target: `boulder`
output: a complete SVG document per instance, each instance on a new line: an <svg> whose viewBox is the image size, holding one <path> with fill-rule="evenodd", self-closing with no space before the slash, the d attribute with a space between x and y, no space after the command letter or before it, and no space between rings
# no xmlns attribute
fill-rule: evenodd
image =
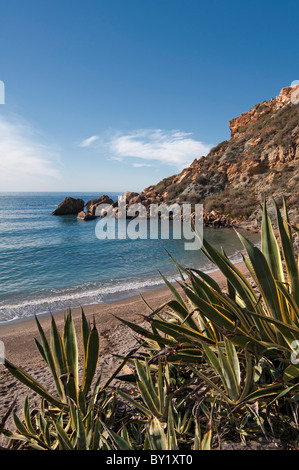
<svg viewBox="0 0 299 470"><path fill-rule="evenodd" d="M91 212L86 212L82 211L78 213L77 218L81 220L92 220L96 218Z"/></svg>
<svg viewBox="0 0 299 470"><path fill-rule="evenodd" d="M91 213L92 215L96 215L96 209L99 205L103 204L114 205L114 201L107 195L104 195L96 199L91 200L87 202L85 208L86 206L87 211Z"/></svg>
<svg viewBox="0 0 299 470"><path fill-rule="evenodd" d="M76 215L83 210L84 206L84 201L81 199L75 199L71 197L66 197L58 206L52 213L52 215Z"/></svg>

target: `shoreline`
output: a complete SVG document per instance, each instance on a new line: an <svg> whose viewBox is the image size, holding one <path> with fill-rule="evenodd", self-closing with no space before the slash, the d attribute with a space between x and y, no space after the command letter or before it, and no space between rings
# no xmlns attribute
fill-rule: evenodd
<svg viewBox="0 0 299 470"><path fill-rule="evenodd" d="M94 307L113 304L116 302L121 303L138 296L143 295L148 292L159 291L165 288L165 283L161 277L158 279L151 279L143 280L140 286L131 287L127 289L121 289L116 292L109 292L104 294L104 299L100 301L92 301L93 294L98 296L98 293L90 292L87 290L83 296L81 293L82 303L77 302L73 305L69 304L68 306L64 305L65 300L60 300L57 298L53 302L51 298L32 298L31 300L24 304L25 308L29 305L34 305L36 311L40 310L40 314L33 311L23 316L16 315L15 317L4 320L0 320L0 336L1 334L1 329L6 326L11 324L12 325L29 321L34 319L35 314L39 318L52 315L56 317L57 315L70 310L74 311L83 307ZM179 274L170 273L169 275L165 274L165 276L171 284L175 284L180 278ZM214 273L219 270L214 265L202 270L207 274L213 277ZM243 262L241 256L233 256L230 260L235 265L242 265ZM59 307L58 305L51 310L52 303L55 306L55 302L63 304ZM23 303L13 305L21 310ZM69 294L68 300L73 302L72 294ZM67 294L62 290L62 297L66 298ZM47 309L45 311L45 305L47 305ZM83 300L85 296L87 299ZM41 310L39 306L42 306Z"/></svg>
<svg viewBox="0 0 299 470"><path fill-rule="evenodd" d="M140 293L128 298L107 303L82 306L89 322L94 318L100 337L100 356L97 370L101 371L103 381L108 379L116 369L120 361L113 354L126 355L137 345L136 334L114 316L119 317L134 323L140 324L144 323L144 318L150 311L141 298ZM9 361L23 369L37 380L51 392L55 392L51 374L42 359L35 343L35 338L39 338L38 328L34 317L0 325L0 340L4 342L5 356ZM0 363L0 420L12 403L16 398L16 411L21 413L26 396L34 403L36 394L16 380L7 370L4 365ZM142 293L143 297L153 309L157 308L174 297L166 285L164 287L147 290ZM76 308L71 311L78 337L79 362L80 364L82 356L81 335L80 331L81 323L81 308ZM49 337L51 318L51 314L40 314L39 320L47 337ZM219 285L222 290L226 287L225 277L217 270L209 274ZM63 330L65 311L53 315L59 331ZM244 262L234 263L242 273L249 277L247 269Z"/></svg>
<svg viewBox="0 0 299 470"><path fill-rule="evenodd" d="M109 330L117 327L120 322L116 319L114 315L121 317L130 321L141 321L143 315L149 314L149 309L144 303L140 295L155 309L165 302L171 299L172 295L166 285L162 285L158 287L146 289L141 293L123 299L95 304L81 305L87 317L90 321L94 316L99 333L105 336ZM35 351L37 356L39 356L33 337L38 337L38 332L36 322L34 316L31 317L13 320L0 324L0 339L4 344L6 357L17 365L20 365L27 362L26 351L30 352L30 356ZM47 334L50 327L51 313L44 313L37 316L40 321ZM219 269L209 273L219 284L221 288L225 288L225 280ZM77 307L71 310L76 327L80 327L81 315L81 307ZM59 329L63 324L65 315L67 310L52 314ZM243 262L238 262L234 264L245 274L249 274Z"/></svg>

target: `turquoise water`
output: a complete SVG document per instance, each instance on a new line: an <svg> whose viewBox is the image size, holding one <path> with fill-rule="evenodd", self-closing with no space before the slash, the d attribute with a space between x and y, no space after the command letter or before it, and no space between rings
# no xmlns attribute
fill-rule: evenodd
<svg viewBox="0 0 299 470"><path fill-rule="evenodd" d="M159 271L170 280L177 278L177 270L167 255L165 249L173 255L178 262L208 271L213 268L200 251L185 251L183 240L140 240L100 240L96 237L95 230L98 219L83 222L78 220L76 216L52 216L51 213L66 196L81 198L86 202L101 195L92 193L0 193L0 322L4 322L49 312L55 313L70 308L120 299L163 284ZM236 261L240 258L241 244L232 229L205 229L204 233L209 241L219 247L223 246L229 256ZM259 242L259 235L246 233L255 242ZM119 193L107 193L113 200L117 200Z"/></svg>

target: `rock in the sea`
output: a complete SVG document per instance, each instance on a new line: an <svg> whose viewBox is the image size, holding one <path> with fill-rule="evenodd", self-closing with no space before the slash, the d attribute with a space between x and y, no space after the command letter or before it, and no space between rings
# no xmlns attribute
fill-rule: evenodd
<svg viewBox="0 0 299 470"><path fill-rule="evenodd" d="M76 215L83 210L84 206L84 201L81 199L75 199L71 197L66 197L52 213L52 215Z"/></svg>
<svg viewBox="0 0 299 470"><path fill-rule="evenodd" d="M100 197L99 198L88 201L85 206L87 211L93 215L95 215L96 211L96 209L99 205L104 204L113 205L114 203L112 199L107 195L104 195Z"/></svg>
<svg viewBox="0 0 299 470"><path fill-rule="evenodd" d="M77 218L80 220L92 220L96 218L91 212L86 212L82 211L78 213Z"/></svg>

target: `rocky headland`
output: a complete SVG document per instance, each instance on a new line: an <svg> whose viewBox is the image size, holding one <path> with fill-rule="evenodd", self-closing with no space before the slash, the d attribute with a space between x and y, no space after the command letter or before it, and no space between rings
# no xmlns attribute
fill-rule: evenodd
<svg viewBox="0 0 299 470"><path fill-rule="evenodd" d="M230 139L220 143L210 151L208 155L195 159L190 166L178 174L166 178L154 185L149 186L139 193L127 191L124 195L127 210L132 204L142 204L146 209L148 217L151 204L204 204L204 226L225 227L244 225L250 228L258 228L261 217L260 205L265 197L274 198L280 204L282 196L286 198L291 219L294 224L299 222L298 204L299 200L299 85L283 88L276 98L257 104L250 110L233 119L229 123L231 134ZM69 203L70 213L76 213L81 220L89 220L101 215L96 208L102 204L110 205L117 218L118 210L118 202L113 201L106 195L82 205L82 200L68 201L63 201L53 214L57 215L66 213L66 207ZM77 213L74 207L78 207Z"/></svg>

